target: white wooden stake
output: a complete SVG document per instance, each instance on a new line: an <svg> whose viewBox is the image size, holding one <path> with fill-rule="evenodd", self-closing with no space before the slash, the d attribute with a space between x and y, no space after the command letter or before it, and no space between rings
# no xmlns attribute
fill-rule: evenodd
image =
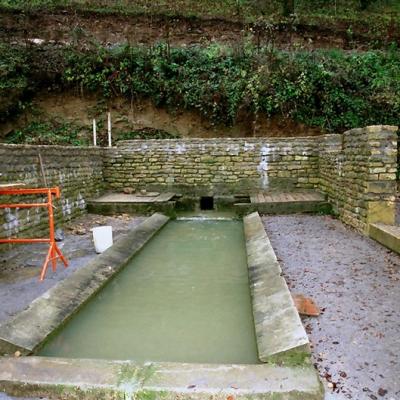
<svg viewBox="0 0 400 400"><path fill-rule="evenodd" d="M112 113L108 112L108 146L111 147L112 147L111 130L111 114Z"/></svg>
<svg viewBox="0 0 400 400"><path fill-rule="evenodd" d="M96 146L97 146L97 130L96 121L97 120L93 119L93 145Z"/></svg>

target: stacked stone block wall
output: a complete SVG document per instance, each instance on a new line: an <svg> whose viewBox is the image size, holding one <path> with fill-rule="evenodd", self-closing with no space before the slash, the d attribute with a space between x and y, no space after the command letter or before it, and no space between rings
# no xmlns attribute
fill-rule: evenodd
<svg viewBox="0 0 400 400"><path fill-rule="evenodd" d="M0 183L18 182L24 182L28 188L35 187L45 187L40 166L39 157L40 153L48 186L59 186L61 190L61 199L55 201L54 215L58 225L85 211L86 205L86 200L90 197L99 195L103 188L103 150L98 148L86 148L54 146L6 145L0 144ZM47 208L20 209L10 209L0 210L0 237L29 237L47 234L48 230ZM1 195L0 203L32 202L45 201L45 196L7 196Z"/></svg>
<svg viewBox="0 0 400 400"><path fill-rule="evenodd" d="M321 138L319 156L320 190L326 194L342 221L354 227L361 232L368 233L369 223L379 222L394 224L395 212L396 178L397 164L397 128L389 126L371 126L364 128L354 129L346 132L342 135L328 135Z"/></svg>
<svg viewBox="0 0 400 400"><path fill-rule="evenodd" d="M38 156L39 151L43 160L48 186L61 186L62 197L56 204L55 214L57 222L61 223L84 211L87 198L99 196L104 190L120 191L127 187L137 190L173 191L190 195L250 194L259 191L295 191L318 190L325 194L342 221L367 234L369 224L375 222L393 223L395 212L396 175L397 163L397 128L388 126L374 126L349 131L341 135L328 135L319 137L289 138L138 140L121 142L117 147L103 149L51 146L0 145L0 182L22 181L29 187L44 187ZM47 210L43 209L0 211L0 237L21 236L36 236L47 231ZM1 202L22 200L3 196ZM23 200L36 201L37 199L25 196Z"/></svg>
<svg viewBox="0 0 400 400"><path fill-rule="evenodd" d="M106 152L105 157L105 179L109 187L114 190L120 190L127 186L135 189L166 190L185 192L193 194L231 194L248 193L260 190L304 190L316 188L319 182L318 173L318 139L313 138L261 139L226 139L149 140L122 141L121 145Z"/></svg>

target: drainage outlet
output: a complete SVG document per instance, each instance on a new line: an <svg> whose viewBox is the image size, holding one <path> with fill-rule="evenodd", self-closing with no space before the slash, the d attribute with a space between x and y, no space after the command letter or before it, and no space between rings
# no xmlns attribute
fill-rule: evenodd
<svg viewBox="0 0 400 400"><path fill-rule="evenodd" d="M210 196L200 197L200 209L203 210L213 210L214 208L214 198Z"/></svg>

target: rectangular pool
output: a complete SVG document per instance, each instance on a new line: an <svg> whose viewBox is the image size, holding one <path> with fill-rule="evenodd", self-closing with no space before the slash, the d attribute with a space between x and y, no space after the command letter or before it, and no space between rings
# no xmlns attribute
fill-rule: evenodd
<svg viewBox="0 0 400 400"><path fill-rule="evenodd" d="M233 363L254 364L258 361L249 285L243 226L242 221L220 221L205 220L201 221L170 221L117 276L86 305L40 350L39 355L76 358L128 359L140 362L149 361L166 361L196 363Z"/></svg>

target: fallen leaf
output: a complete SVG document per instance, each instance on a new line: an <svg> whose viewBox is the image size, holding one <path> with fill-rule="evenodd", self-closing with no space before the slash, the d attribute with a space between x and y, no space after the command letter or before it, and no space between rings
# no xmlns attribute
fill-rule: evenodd
<svg viewBox="0 0 400 400"><path fill-rule="evenodd" d="M319 316L320 314L320 310L316 305L312 299L304 296L305 295L299 294L292 294L293 299L297 309L300 314L310 316Z"/></svg>
<svg viewBox="0 0 400 400"><path fill-rule="evenodd" d="M379 388L378 393L378 395L383 397L384 396L387 394L387 390L383 389L384 388Z"/></svg>

